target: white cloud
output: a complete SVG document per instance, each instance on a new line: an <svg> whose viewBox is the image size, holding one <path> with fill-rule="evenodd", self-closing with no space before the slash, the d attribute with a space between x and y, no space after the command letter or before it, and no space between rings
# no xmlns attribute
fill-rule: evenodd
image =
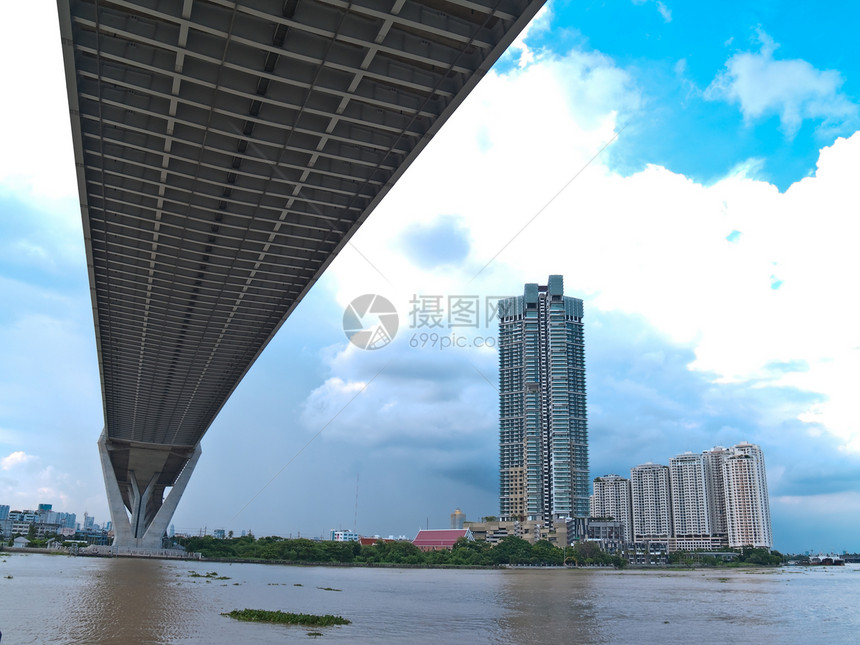
<svg viewBox="0 0 860 645"><path fill-rule="evenodd" d="M0 477L0 501L19 508L35 508L38 503L53 503L55 511L76 512L71 503L74 495L75 501L83 499L85 491L91 487L91 483L73 482L68 474L57 470L54 466L41 467L41 457L29 455L22 451L15 451L0 461L0 469L12 473L7 477ZM99 509L105 506L104 502L99 502Z"/></svg>
<svg viewBox="0 0 860 645"><path fill-rule="evenodd" d="M751 121L774 114L779 116L782 129L790 136L796 134L805 119L821 121L824 131L857 120L857 107L840 91L843 81L841 74L834 70L819 70L803 59L778 60L774 58L774 51L778 46L766 33L759 31L760 52L740 52L732 56L705 92L705 97L712 100L724 100L738 104L746 121Z"/></svg>
<svg viewBox="0 0 860 645"><path fill-rule="evenodd" d="M777 507L781 506L793 509L802 510L805 514L826 516L833 514L843 515L860 512L860 492L852 491L803 496L779 496L772 499L772 504Z"/></svg>
<svg viewBox="0 0 860 645"><path fill-rule="evenodd" d="M666 4L660 0L656 0L655 5L657 10L666 24L672 21L672 12ZM650 0L631 0L634 5L640 5L650 4Z"/></svg>
<svg viewBox="0 0 860 645"><path fill-rule="evenodd" d="M22 451L15 451L0 460L0 469L8 471L17 466L26 463L35 458L31 455L29 455Z"/></svg>
<svg viewBox="0 0 860 645"><path fill-rule="evenodd" d="M30 198L42 201L77 195L70 123L56 4L51 2L10 3L0 27L0 56L5 61L16 61L4 67L4 83L19 100L0 101L0 120L4 125L4 149L15 153L0 155L0 189L5 188L20 195L28 193ZM21 102L26 102L26 123L22 123Z"/></svg>
<svg viewBox="0 0 860 645"><path fill-rule="evenodd" d="M715 185L705 186L656 165L628 177L610 171L606 153L598 157L543 212L539 212L618 130L618 113L628 113L640 105L637 89L627 72L597 53L575 52L501 76L490 74L444 128L352 241L387 279L347 248L330 267L340 304L374 289L405 309L413 294L452 294L511 295L526 281L543 281L549 273L564 273L567 292L585 297L587 305L639 315L675 342L694 347L696 359L690 368L713 375L716 381L787 386L822 394L827 400L805 411L801 420L819 422L849 451L860 452L860 433L847 384L855 381L858 336L850 297L860 265L852 243L860 237L860 225L851 208L860 200L852 171L860 165L860 133L822 150L816 175L803 179L784 193L756 177L759 160L751 159ZM460 218L472 246L462 265L426 272L401 251L400 238L410 227L452 214ZM770 370L772 363L804 365L809 369ZM776 407L765 413L775 420L787 411Z"/></svg>
<svg viewBox="0 0 860 645"><path fill-rule="evenodd" d="M517 63L518 67L523 68L534 62L536 58L534 51L530 48L526 41L529 37L549 30L552 20L552 13L548 5L544 5L539 10L532 20L529 23L519 34L510 46L506 55L518 57Z"/></svg>
<svg viewBox="0 0 860 645"><path fill-rule="evenodd" d="M328 362L333 374L341 375L329 378L308 396L302 412L302 421L308 433L324 431L323 440L335 440L367 445L408 443L426 448L444 441L485 434L494 424L494 386L479 378L470 366L476 359L464 352L450 351L444 356L437 349L409 347L409 332L405 330L392 345L378 351L364 351L349 345L329 357Z"/></svg>

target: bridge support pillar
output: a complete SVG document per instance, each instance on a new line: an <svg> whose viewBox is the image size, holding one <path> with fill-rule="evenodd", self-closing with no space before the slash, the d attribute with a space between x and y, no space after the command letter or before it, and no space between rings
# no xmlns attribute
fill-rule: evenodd
<svg viewBox="0 0 860 645"><path fill-rule="evenodd" d="M113 546L122 548L143 549L161 549L162 539L202 452L199 442L184 465L166 498L156 500L157 511L153 515L150 511L153 507L152 496L164 488L157 488L158 472L149 474L145 487L141 490L138 474L133 471L128 471L128 480L125 484L125 492L117 477L116 470L110 456L111 450L108 444L109 440L104 430L98 441L99 450L114 533Z"/></svg>

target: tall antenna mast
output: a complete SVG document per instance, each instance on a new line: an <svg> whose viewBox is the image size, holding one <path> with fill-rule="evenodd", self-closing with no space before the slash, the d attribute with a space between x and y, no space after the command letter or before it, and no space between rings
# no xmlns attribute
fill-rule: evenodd
<svg viewBox="0 0 860 645"><path fill-rule="evenodd" d="M358 505L359 483L359 473L357 473L356 478L356 482L355 505L354 514L353 531L358 534L357 527L357 511Z"/></svg>

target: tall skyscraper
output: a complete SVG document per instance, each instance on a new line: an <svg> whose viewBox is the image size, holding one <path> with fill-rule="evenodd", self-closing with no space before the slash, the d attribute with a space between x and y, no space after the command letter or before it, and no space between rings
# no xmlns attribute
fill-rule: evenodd
<svg viewBox="0 0 860 645"><path fill-rule="evenodd" d="M703 456L699 454L688 452L670 459L669 471L671 491L673 536L677 537L694 536L711 536L710 519L706 489L706 479Z"/></svg>
<svg viewBox="0 0 860 645"><path fill-rule="evenodd" d="M706 484L706 490L711 534L716 537L722 537L727 536L726 512L725 482L724 469L725 459L731 454L729 450L720 445L702 453Z"/></svg>
<svg viewBox="0 0 860 645"><path fill-rule="evenodd" d="M748 546L771 548L773 541L766 474L763 453L758 445L746 443L741 443L732 447L731 454L725 459L724 466L726 508L726 520L728 532L729 546L734 548Z"/></svg>
<svg viewBox="0 0 860 645"><path fill-rule="evenodd" d="M610 518L614 520L624 522L624 542L633 542L633 528L631 512L630 481L618 475L607 475L595 478L593 484L593 494L591 498L590 515L595 518Z"/></svg>
<svg viewBox="0 0 860 645"><path fill-rule="evenodd" d="M666 540L672 535L670 486L669 469L664 465L647 463L632 468L630 481L632 505L633 533L634 541L653 540Z"/></svg>
<svg viewBox="0 0 860 645"><path fill-rule="evenodd" d="M563 296L563 278L559 275L550 275L546 286L526 283L523 295L503 299L499 302L500 420L500 515L507 519L542 520L547 523L567 517L586 517L589 512L589 484L583 313L582 300Z"/></svg>

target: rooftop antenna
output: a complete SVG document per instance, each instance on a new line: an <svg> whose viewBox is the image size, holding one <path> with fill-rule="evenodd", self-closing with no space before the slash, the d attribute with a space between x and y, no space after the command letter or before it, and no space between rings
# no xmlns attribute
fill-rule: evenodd
<svg viewBox="0 0 860 645"><path fill-rule="evenodd" d="M358 533L357 528L357 511L358 505L359 483L359 479L360 471L356 476L356 482L355 503L353 529L354 533Z"/></svg>

